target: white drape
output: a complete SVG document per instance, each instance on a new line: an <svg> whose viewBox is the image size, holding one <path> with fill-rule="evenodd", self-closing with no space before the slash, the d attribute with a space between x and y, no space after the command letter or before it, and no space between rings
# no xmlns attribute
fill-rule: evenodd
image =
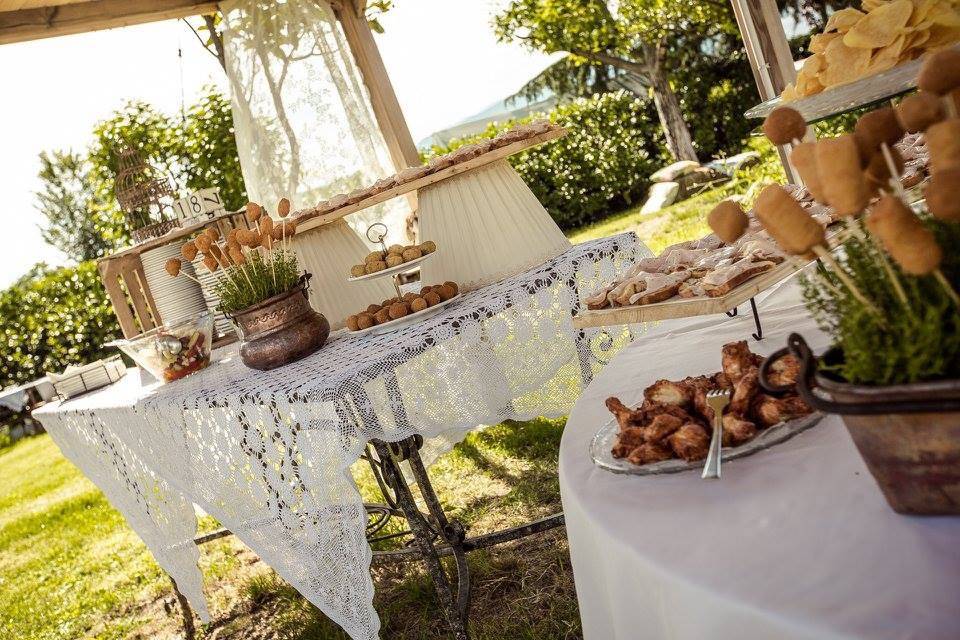
<svg viewBox="0 0 960 640"><path fill-rule="evenodd" d="M295 208L312 206L329 197L372 184L377 179L395 172L360 74L333 11L325 0L274 2L239 0L222 4L225 17L224 48L239 155L249 197L272 210L281 197L291 198ZM400 238L409 208L402 198L350 217L348 223L362 233L370 221L387 221L392 237Z"/></svg>

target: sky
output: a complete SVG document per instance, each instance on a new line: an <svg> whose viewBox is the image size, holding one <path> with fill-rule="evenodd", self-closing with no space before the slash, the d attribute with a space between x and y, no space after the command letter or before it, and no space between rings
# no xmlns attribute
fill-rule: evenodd
<svg viewBox="0 0 960 640"><path fill-rule="evenodd" d="M38 189L39 152L54 149L82 151L91 143L93 126L127 101L139 98L170 114L178 112L183 101L190 104L205 84L214 83L227 92L226 80L216 60L207 53L182 21L166 21L130 27L0 46L0 76L5 90L0 105L0 190L4 200L0 213L5 239L12 239L0 253L0 290L7 286L40 260L54 265L70 263L69 258L46 244L41 238L34 194ZM513 92L555 59L511 44L496 43L490 20L502 0L396 0L394 9L380 19L386 31L376 39L415 141L460 121Z"/></svg>

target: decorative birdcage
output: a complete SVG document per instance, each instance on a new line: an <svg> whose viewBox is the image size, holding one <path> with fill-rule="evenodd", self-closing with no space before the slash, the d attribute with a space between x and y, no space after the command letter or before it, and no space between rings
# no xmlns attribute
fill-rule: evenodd
<svg viewBox="0 0 960 640"><path fill-rule="evenodd" d="M116 151L119 168L114 187L116 197L124 214L133 239L137 243L162 235L180 224L176 218L169 215L174 194L167 176L144 160L136 149L123 143Z"/></svg>

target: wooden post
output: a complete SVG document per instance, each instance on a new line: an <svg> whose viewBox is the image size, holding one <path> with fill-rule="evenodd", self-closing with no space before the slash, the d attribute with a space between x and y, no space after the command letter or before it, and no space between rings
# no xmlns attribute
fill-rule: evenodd
<svg viewBox="0 0 960 640"><path fill-rule="evenodd" d="M369 26L363 13L363 9L353 0L343 0L332 5L338 18L369 93L372 107L397 171L420 164L419 154L411 135Z"/></svg>
<svg viewBox="0 0 960 640"><path fill-rule="evenodd" d="M797 77L793 59L775 0L732 0L732 4L761 100L766 101L779 96L787 84L794 82ZM788 181L799 184L799 177L788 162L789 146L780 146L778 150Z"/></svg>

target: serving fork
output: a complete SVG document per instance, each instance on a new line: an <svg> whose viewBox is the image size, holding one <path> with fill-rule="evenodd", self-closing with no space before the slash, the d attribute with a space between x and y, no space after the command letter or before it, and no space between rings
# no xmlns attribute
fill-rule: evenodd
<svg viewBox="0 0 960 640"><path fill-rule="evenodd" d="M713 431L706 461L701 478L706 479L720 479L720 474L723 425L722 421L723 411L730 402L730 392L726 390L709 391L706 397L707 403L713 411Z"/></svg>

